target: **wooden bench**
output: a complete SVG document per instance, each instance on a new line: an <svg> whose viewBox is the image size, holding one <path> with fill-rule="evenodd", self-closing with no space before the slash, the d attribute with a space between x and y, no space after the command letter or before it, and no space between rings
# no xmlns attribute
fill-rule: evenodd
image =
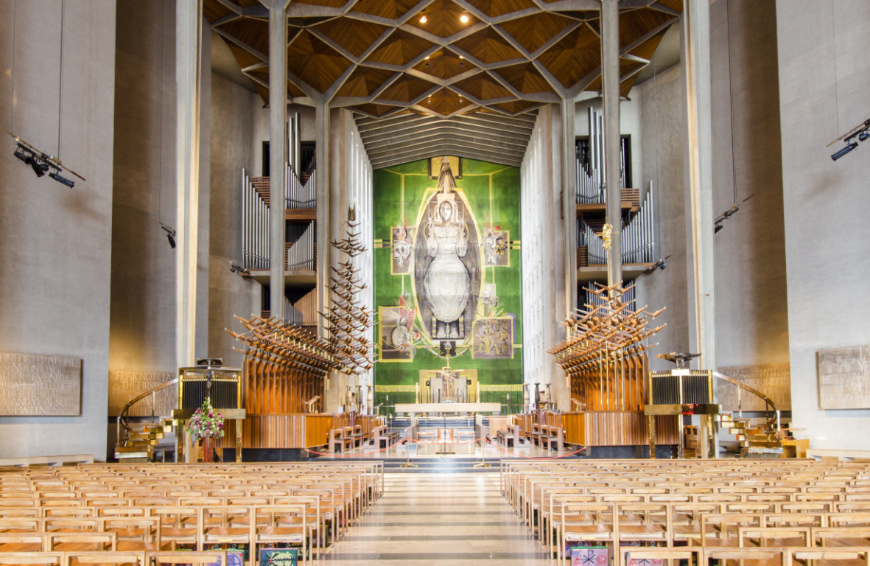
<svg viewBox="0 0 870 566"><path fill-rule="evenodd" d="M373 443L376 448L381 449L385 449L398 443L399 439L399 433L396 431L390 433L386 425L382 425L374 428L373 431Z"/></svg>
<svg viewBox="0 0 870 566"><path fill-rule="evenodd" d="M0 458L0 468L8 467L50 466L54 467L69 464L90 464L94 463L94 454L74 454L72 455L42 456L36 457L4 458Z"/></svg>
<svg viewBox="0 0 870 566"><path fill-rule="evenodd" d="M327 448L329 452L345 452L350 448L354 448L354 439L346 434L349 428L333 428L329 430Z"/></svg>

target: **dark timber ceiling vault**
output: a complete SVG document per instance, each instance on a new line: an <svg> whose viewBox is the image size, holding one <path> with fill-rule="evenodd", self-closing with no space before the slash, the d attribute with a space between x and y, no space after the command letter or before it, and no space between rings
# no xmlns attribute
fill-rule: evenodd
<svg viewBox="0 0 870 566"><path fill-rule="evenodd" d="M581 92L601 89L599 0L295 0L288 4L288 96L300 104L327 102L332 108L343 107L354 110L369 157L376 168L440 154L450 153L519 166L527 144L537 107L577 97ZM268 97L268 11L256 0L204 0L204 13L213 30L224 39L244 72L266 101ZM621 94L626 95L654 53L665 32L679 17L683 0L621 0L620 5L620 54Z"/></svg>

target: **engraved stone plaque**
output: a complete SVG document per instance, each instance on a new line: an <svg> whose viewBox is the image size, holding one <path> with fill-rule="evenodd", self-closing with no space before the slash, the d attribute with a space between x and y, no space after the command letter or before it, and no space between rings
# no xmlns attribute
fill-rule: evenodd
<svg viewBox="0 0 870 566"><path fill-rule="evenodd" d="M0 352L0 416L79 416L81 411L82 359L64 356L41 355Z"/></svg>
<svg viewBox="0 0 870 566"><path fill-rule="evenodd" d="M818 350L817 354L818 368L819 398L819 408L824 409L863 409L870 408L870 345Z"/></svg>
<svg viewBox="0 0 870 566"><path fill-rule="evenodd" d="M778 410L791 410L790 379L790 365L786 363L745 366L727 367L720 368L719 372L764 394L772 400ZM717 401L721 406L723 411L763 411L768 410L766 403L759 397L734 385L721 380L716 380Z"/></svg>
<svg viewBox="0 0 870 566"><path fill-rule="evenodd" d="M153 372L133 370L109 370L109 416L118 416L126 404L138 395L152 389L177 377L174 372ZM165 388L155 393L153 412L154 416L169 416L177 404L177 385ZM128 413L129 416L152 416L152 399L150 395L133 405Z"/></svg>

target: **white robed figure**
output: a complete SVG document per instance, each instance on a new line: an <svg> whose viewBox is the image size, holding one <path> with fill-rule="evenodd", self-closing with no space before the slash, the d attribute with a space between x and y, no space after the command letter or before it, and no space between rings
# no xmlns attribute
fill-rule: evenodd
<svg viewBox="0 0 870 566"><path fill-rule="evenodd" d="M433 258L425 274L423 282L435 322L435 330L433 338L444 340L456 340L464 338L460 330L460 319L465 310L469 300L471 279L468 269L461 259L467 254L469 233L464 218L459 218L456 193L451 190L455 186L449 163L446 158L442 162L439 183L440 192L436 199L436 207L424 228L424 235L427 253Z"/></svg>

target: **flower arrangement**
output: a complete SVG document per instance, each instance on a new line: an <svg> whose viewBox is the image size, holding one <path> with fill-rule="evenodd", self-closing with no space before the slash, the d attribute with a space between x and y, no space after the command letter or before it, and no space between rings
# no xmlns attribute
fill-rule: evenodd
<svg viewBox="0 0 870 566"><path fill-rule="evenodd" d="M224 435L224 417L213 409L208 396L203 402L202 406L196 410L189 422L187 430L195 440L203 438L222 438Z"/></svg>

